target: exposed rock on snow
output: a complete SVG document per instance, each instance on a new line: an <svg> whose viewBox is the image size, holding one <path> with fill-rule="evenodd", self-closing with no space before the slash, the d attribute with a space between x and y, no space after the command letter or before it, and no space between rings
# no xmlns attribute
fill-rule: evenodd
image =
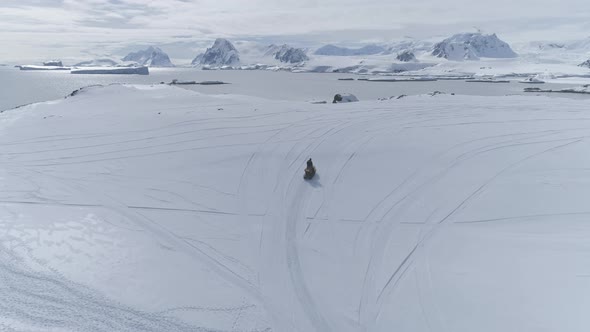
<svg viewBox="0 0 590 332"><path fill-rule="evenodd" d="M53 60L45 62L42 64L45 66L62 67L63 67L63 64L61 60Z"/></svg>
<svg viewBox="0 0 590 332"><path fill-rule="evenodd" d="M409 62L416 61L416 57L414 53L406 50L398 54L397 53L396 59L403 62Z"/></svg>
<svg viewBox="0 0 590 332"><path fill-rule="evenodd" d="M90 68L72 69L70 74L107 74L130 75L149 75L149 69L145 65L141 67L104 67Z"/></svg>
<svg viewBox="0 0 590 332"><path fill-rule="evenodd" d="M585 67L590 68L590 59L587 60L583 62L578 65L580 67Z"/></svg>
<svg viewBox="0 0 590 332"><path fill-rule="evenodd" d="M333 72L333 68L332 66L322 65L320 66L318 66L312 67L307 70L304 71L308 72L319 73Z"/></svg>
<svg viewBox="0 0 590 332"><path fill-rule="evenodd" d="M234 47L232 43L225 39L220 38L216 39L212 47L207 49L205 53L197 56L192 62L193 65L205 65L217 67L226 66L233 66L238 64L240 60L238 50Z"/></svg>
<svg viewBox="0 0 590 332"><path fill-rule="evenodd" d="M422 82L433 81L437 81L437 79L435 78L423 77L411 77L405 78L385 77L379 77L375 78L371 78L365 80L371 82Z"/></svg>
<svg viewBox="0 0 590 332"><path fill-rule="evenodd" d="M397 54L406 51L410 50L414 52L430 52L433 46L431 42L414 40L403 40L395 42L387 47L386 53L393 54Z"/></svg>
<svg viewBox="0 0 590 332"><path fill-rule="evenodd" d="M494 58L512 58L518 56L507 43L499 39L496 34L486 35L479 33L465 33L463 34L457 34L436 44L432 53L435 56L455 61L470 60L477 60L481 57Z"/></svg>
<svg viewBox="0 0 590 332"><path fill-rule="evenodd" d="M337 56L350 56L369 55L373 55L385 52L387 50L383 47L378 45L369 45L356 49L335 46L333 45L326 45L316 50L314 54L318 55Z"/></svg>
<svg viewBox="0 0 590 332"><path fill-rule="evenodd" d="M530 84L543 84L546 82L542 80L538 77L534 76L533 77L529 77L521 81L519 81L519 83Z"/></svg>
<svg viewBox="0 0 590 332"><path fill-rule="evenodd" d="M410 62L408 63L394 63L386 70L389 72L394 73L398 73L419 70L434 66L434 64L430 63L422 63Z"/></svg>
<svg viewBox="0 0 590 332"><path fill-rule="evenodd" d="M194 81L184 81L176 79L173 79L169 85L219 85L230 84L222 81L204 81L200 82Z"/></svg>
<svg viewBox="0 0 590 332"><path fill-rule="evenodd" d="M481 77L483 78L479 78L469 79L465 80L465 82L474 83L510 83L510 81L508 80L499 80L492 77Z"/></svg>
<svg viewBox="0 0 590 332"><path fill-rule="evenodd" d="M336 94L333 99L333 102L331 103L342 103L357 102L359 101L357 97L355 95L348 93L344 93L342 94Z"/></svg>
<svg viewBox="0 0 590 332"><path fill-rule="evenodd" d="M121 60L126 61L130 61L135 62L141 66L158 67L174 67L168 55L158 47L153 47L151 46L146 49L135 52L130 53Z"/></svg>
<svg viewBox="0 0 590 332"><path fill-rule="evenodd" d="M285 63L299 63L310 60L303 49L291 47L285 44L281 46L279 46L272 44L268 49L266 53L267 57L269 55L274 57L275 59Z"/></svg>
<svg viewBox="0 0 590 332"><path fill-rule="evenodd" d="M526 88L525 87L524 92L554 93L560 93L581 94L590 94L590 85L581 85L583 86L572 88L557 89L555 90L551 89L531 88Z"/></svg>
<svg viewBox="0 0 590 332"><path fill-rule="evenodd" d="M553 43L539 43L538 42L537 47L539 50L545 50L562 49L566 48L566 46L565 44Z"/></svg>

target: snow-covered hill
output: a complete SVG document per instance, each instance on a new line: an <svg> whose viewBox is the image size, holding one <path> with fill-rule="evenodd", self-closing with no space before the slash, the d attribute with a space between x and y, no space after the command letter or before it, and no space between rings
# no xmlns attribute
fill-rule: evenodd
<svg viewBox="0 0 590 332"><path fill-rule="evenodd" d="M151 46L146 49L135 52L130 53L121 60L125 61L134 62L142 66L157 67L174 67L168 55L158 47Z"/></svg>
<svg viewBox="0 0 590 332"><path fill-rule="evenodd" d="M496 34L489 35L478 33L464 33L457 34L438 43L434 47L432 54L437 57L443 58L456 61L469 60L476 60L481 57L492 58L513 58L518 55L512 50L508 44L498 38Z"/></svg>
<svg viewBox="0 0 590 332"><path fill-rule="evenodd" d="M227 66L233 66L239 64L240 60L238 51L231 42L226 39L217 38L211 48L208 48L205 53L197 56L192 62L193 65L204 65L216 67Z"/></svg>
<svg viewBox="0 0 590 332"><path fill-rule="evenodd" d="M426 331L483 332L539 330L585 332L590 323L586 308L590 294L588 258L590 174L589 148L590 117L586 101L532 97L419 96L379 102L317 105L232 96L208 96L169 86L114 86L85 89L64 100L32 105L0 114L1 193L0 218L0 269L1 327L8 331L334 331ZM306 159L312 157L319 174L309 183L302 179Z"/></svg>

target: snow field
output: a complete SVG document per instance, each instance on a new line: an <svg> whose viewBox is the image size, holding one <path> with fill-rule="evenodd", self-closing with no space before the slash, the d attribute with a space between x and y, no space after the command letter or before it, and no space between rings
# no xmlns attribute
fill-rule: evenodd
<svg viewBox="0 0 590 332"><path fill-rule="evenodd" d="M48 331L418 331L584 331L590 320L586 314L590 299L589 232L587 199L590 189L589 116L585 100L533 97L418 96L386 101L320 105L273 101L241 96L207 96L169 86L115 86L88 88L73 97L0 113L0 293L3 299L0 326L7 330ZM308 157L312 157L319 173L312 181L303 181L303 170Z"/></svg>

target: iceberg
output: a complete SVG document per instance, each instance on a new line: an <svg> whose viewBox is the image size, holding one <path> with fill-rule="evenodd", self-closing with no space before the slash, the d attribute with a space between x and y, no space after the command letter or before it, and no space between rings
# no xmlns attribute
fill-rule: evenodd
<svg viewBox="0 0 590 332"><path fill-rule="evenodd" d="M16 66L21 70L26 71L42 71L61 70L68 70L72 69L70 67L56 66L52 66L26 65L18 65L20 66Z"/></svg>
<svg viewBox="0 0 590 332"><path fill-rule="evenodd" d="M141 67L106 67L84 68L77 68L71 70L71 74L106 74L129 75L149 75L149 69L145 65Z"/></svg>

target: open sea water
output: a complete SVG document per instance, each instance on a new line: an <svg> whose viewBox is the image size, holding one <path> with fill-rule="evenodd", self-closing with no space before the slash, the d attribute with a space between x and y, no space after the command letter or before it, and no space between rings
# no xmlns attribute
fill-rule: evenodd
<svg viewBox="0 0 590 332"><path fill-rule="evenodd" d="M360 78L352 74L299 73L264 71L242 71L232 70L206 71L190 68L151 68L149 76L133 75L73 75L66 71L22 71L13 67L0 67L0 111L31 103L59 99L82 87L93 85L106 85L116 83L151 84L167 83L175 79L191 81L223 81L231 84L202 86L181 86L185 88L208 94L235 94L255 96L272 99L296 101L331 101L336 93L352 93L361 100L375 100L379 98L388 98L392 96L426 94L434 91L470 95L496 96L522 94L525 87L538 87L554 89L578 86L570 84L554 84L532 85L513 82L504 84L470 83L459 80L452 80L421 82L391 82L343 81L338 78ZM590 98L582 95L566 95L570 98ZM551 96L567 97L563 94L551 94Z"/></svg>

